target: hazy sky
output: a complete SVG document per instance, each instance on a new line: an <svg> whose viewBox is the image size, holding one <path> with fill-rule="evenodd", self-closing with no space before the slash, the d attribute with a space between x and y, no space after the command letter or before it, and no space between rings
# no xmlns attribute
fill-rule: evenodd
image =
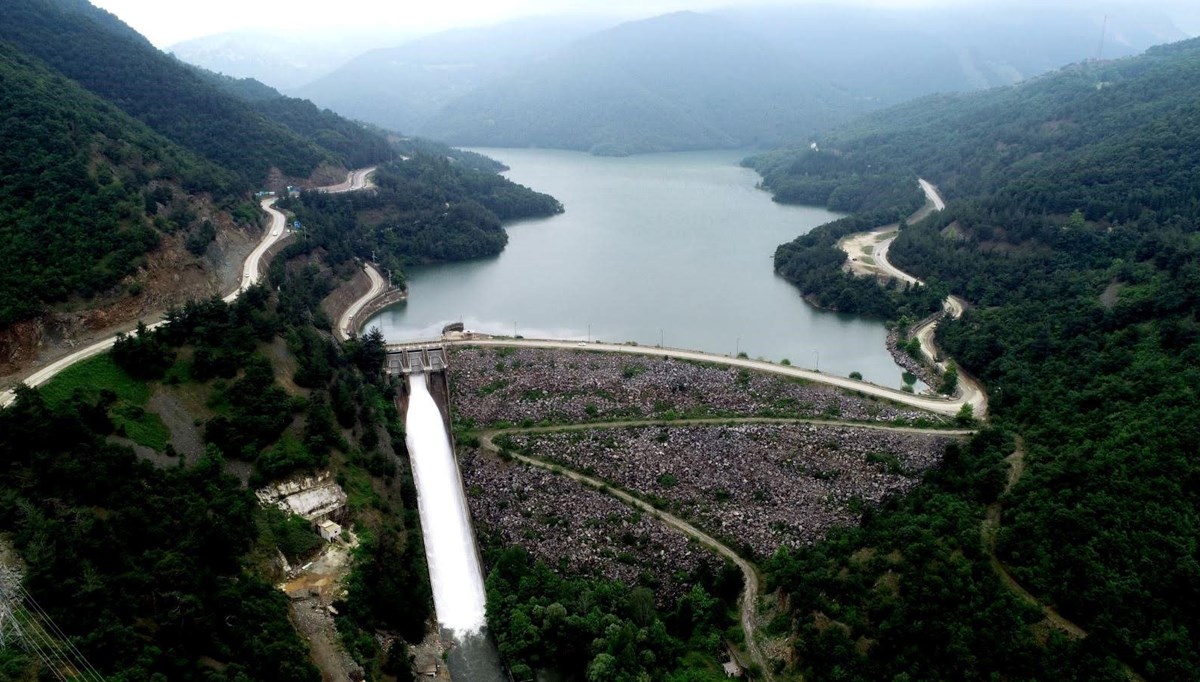
<svg viewBox="0 0 1200 682"><path fill-rule="evenodd" d="M255 29L277 32L381 31L392 30L405 33L425 32L460 26L481 25L519 16L564 14L581 12L633 18L686 9L703 10L735 5L796 4L805 0L393 0L145 0L91 0L95 4L110 11L162 48L183 40L232 30ZM1133 8L1156 6L1174 18L1180 28L1193 35L1200 33L1200 0L1113 0L1117 4ZM1002 6L1011 3L994 0L858 0L856 4L901 6L974 3L988 1Z"/></svg>

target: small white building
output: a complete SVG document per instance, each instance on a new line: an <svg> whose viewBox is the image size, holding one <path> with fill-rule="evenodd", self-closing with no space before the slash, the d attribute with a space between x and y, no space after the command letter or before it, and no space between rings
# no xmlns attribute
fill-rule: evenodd
<svg viewBox="0 0 1200 682"><path fill-rule="evenodd" d="M320 536L328 542L332 542L340 537L342 530L341 526L337 523L331 520L326 519L317 524L317 528Z"/></svg>

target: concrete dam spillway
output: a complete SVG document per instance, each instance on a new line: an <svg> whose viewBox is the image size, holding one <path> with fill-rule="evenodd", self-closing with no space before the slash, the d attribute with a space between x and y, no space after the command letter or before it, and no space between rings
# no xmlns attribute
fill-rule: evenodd
<svg viewBox="0 0 1200 682"><path fill-rule="evenodd" d="M445 638L455 642L447 660L454 679L459 682L498 682L507 681L495 649L486 633L485 601L486 595L470 517L457 465L442 413L429 389L429 376L423 373L409 374L410 393L405 421L407 443L417 492L420 518L437 619Z"/></svg>

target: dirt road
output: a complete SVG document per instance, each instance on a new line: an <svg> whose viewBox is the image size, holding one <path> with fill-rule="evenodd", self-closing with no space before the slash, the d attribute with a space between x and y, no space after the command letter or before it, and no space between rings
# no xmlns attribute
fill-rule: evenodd
<svg viewBox="0 0 1200 682"><path fill-rule="evenodd" d="M1022 586L995 553L997 537L1001 524L1002 504L999 500L988 506L984 520L981 526L981 537L992 568L1007 588L1025 602L1041 609L1046 623L1062 632L1071 639L1084 639L1090 634L1083 628L1058 612L1054 607L1039 601L1037 597ZM1025 444L1022 436L1016 436L1014 452L1005 459L1009 466L1007 478L1003 493L1008 493L1019 481L1025 470ZM1134 682L1145 682L1145 678L1126 663L1117 659L1128 678Z"/></svg>
<svg viewBox="0 0 1200 682"><path fill-rule="evenodd" d="M854 274L896 279L906 283L923 284L921 280L895 267L888 258L890 247L898 235L898 225L888 225L866 232L849 235L840 240L838 246L850 256L847 269ZM970 404L976 417L981 418L987 415L987 399L985 390L981 384L960 372L959 379L960 404L965 403ZM940 354L933 340L938 320L934 320L913 330L913 334L918 338L923 353L932 361L940 373L947 369L947 362L939 360ZM945 209L945 203L935 186L924 179L918 179L927 199L926 205L910 217L909 222L917 222L931 213ZM961 316L966 306L966 301L951 294L943 304L945 310L953 319Z"/></svg>
<svg viewBox="0 0 1200 682"><path fill-rule="evenodd" d="M697 540L734 562L743 574L744 586L740 609L740 619L748 651L764 672L766 679L772 679L766 659L758 644L755 620L760 581L756 568L726 545L691 524L603 481L565 467L517 453L510 453L517 460L536 467L561 473L569 478L610 495L629 505L654 516L669 526ZM813 419L753 418L710 418L671 420L637 420L535 427L485 431L480 433L480 446L494 453L500 452L494 438L502 434L537 434L646 426L679 426L745 424L817 424L831 426L846 426L911 433L966 436L972 434L972 430L927 429Z"/></svg>
<svg viewBox="0 0 1200 682"><path fill-rule="evenodd" d="M657 509L648 503L628 493L612 487L600 480L569 469L520 454L512 453L513 458L528 465L559 473L571 479L612 496L626 504L659 519L669 526L709 547L734 563L743 574L744 588L740 606L740 619L748 652L760 668L765 679L774 680L755 635L755 619L760 587L758 574L755 567L727 546L689 523L667 512ZM500 452L493 439L499 433L494 431L481 434L481 446L492 452ZM523 432L518 430L505 433Z"/></svg>

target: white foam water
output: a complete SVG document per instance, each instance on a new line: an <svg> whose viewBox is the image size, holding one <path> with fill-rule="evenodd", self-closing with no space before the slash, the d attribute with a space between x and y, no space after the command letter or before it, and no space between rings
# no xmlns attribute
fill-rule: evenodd
<svg viewBox="0 0 1200 682"><path fill-rule="evenodd" d="M480 633L485 625L485 592L467 507L456 463L440 411L428 389L427 378L424 374L412 374L410 378L411 389L406 419L406 440L412 464L428 566L431 580L434 603L439 624L459 637Z"/></svg>

